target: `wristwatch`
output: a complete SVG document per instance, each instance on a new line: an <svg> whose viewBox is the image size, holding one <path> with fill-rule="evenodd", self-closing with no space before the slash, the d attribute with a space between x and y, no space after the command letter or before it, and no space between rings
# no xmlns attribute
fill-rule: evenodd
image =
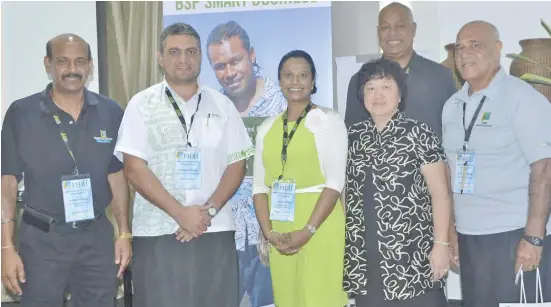
<svg viewBox="0 0 551 307"><path fill-rule="evenodd" d="M314 235L317 230L316 227L308 224L304 227L312 234L310 235Z"/></svg>
<svg viewBox="0 0 551 307"><path fill-rule="evenodd" d="M217 215L218 211L210 202L208 204L212 206L209 209L208 207L207 214L212 218L213 218Z"/></svg>
<svg viewBox="0 0 551 307"><path fill-rule="evenodd" d="M543 239L538 237L525 235L523 237L524 241L525 240L531 244L535 246L539 247L543 246Z"/></svg>

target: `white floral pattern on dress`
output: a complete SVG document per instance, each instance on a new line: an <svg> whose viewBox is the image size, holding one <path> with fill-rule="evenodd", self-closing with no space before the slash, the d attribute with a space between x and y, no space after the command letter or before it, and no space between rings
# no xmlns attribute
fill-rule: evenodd
<svg viewBox="0 0 551 307"><path fill-rule="evenodd" d="M305 127L313 133L318 133L328 128L330 123L327 113L318 108L317 108L310 111L305 118Z"/></svg>
<svg viewBox="0 0 551 307"><path fill-rule="evenodd" d="M372 118L348 127L349 143L345 196L346 200L346 237L343 288L349 293L366 295L369 282L367 271L375 269L381 271L384 295L387 300L401 300L410 299L425 293L429 289L445 287L445 278L437 281L432 281L429 254L433 245L434 232L432 210L432 202L426 182L420 170L422 165L445 161L444 151L439 140L428 125L408 118L402 113L397 113L382 131L378 133ZM367 225L363 215L364 198L371 200L378 220L377 224ZM381 259L379 268L368 268L367 247L378 247ZM366 227L376 228L379 242L366 242L365 237ZM364 195L364 184L373 184L375 188L375 195ZM372 182L365 182L369 171L372 175Z"/></svg>

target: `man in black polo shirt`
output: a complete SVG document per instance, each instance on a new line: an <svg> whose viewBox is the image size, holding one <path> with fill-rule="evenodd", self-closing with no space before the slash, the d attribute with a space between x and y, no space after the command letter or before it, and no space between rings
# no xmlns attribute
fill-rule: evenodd
<svg viewBox="0 0 551 307"><path fill-rule="evenodd" d="M456 92L455 82L449 69L439 64L418 55L413 48L413 44L416 28L411 10L406 6L400 3L391 3L382 9L379 14L378 29L379 44L383 51L383 57L398 62L408 75L406 81L407 91L404 111L409 117L429 125L440 139L442 134L441 123L441 116L444 103ZM357 73L350 80L348 91L345 121L347 126L367 119L369 115L366 109L359 101L358 94L360 87Z"/></svg>
<svg viewBox="0 0 551 307"><path fill-rule="evenodd" d="M11 291L21 296L21 303L23 307L62 306L63 293L68 288L72 295L73 307L114 306L116 291L116 276L122 274L132 256L128 220L128 189L121 164L113 154L119 127L123 112L116 102L86 89L85 83L93 68L90 47L83 39L73 34L62 34L49 41L46 46L47 54L44 60L45 69L53 81L44 91L13 102L7 111L3 124L1 146L1 193L2 203L1 228L2 283ZM25 177L24 209L19 234L19 255L12 238L16 215L16 200L18 181ZM105 215L105 209L111 203L120 232L119 238L113 243L113 227Z"/></svg>

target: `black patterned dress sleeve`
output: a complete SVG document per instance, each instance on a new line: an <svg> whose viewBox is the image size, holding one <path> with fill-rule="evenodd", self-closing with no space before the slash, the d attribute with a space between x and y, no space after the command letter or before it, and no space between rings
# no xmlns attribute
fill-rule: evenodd
<svg viewBox="0 0 551 307"><path fill-rule="evenodd" d="M443 148L442 144L440 140L433 131L426 123L420 123L412 129L412 133L417 134L413 136L417 141L416 148L417 146L417 155L420 160L422 165L431 164L446 160L445 152Z"/></svg>

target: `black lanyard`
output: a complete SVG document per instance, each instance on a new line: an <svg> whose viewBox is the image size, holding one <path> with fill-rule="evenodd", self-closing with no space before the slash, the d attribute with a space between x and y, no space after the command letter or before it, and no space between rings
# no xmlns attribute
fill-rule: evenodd
<svg viewBox="0 0 551 307"><path fill-rule="evenodd" d="M196 110L195 111L191 117L190 122L189 131L184 117L179 107L178 106L176 101L167 87L165 91L165 92L175 111L184 129L186 136L186 145L191 148L191 144L189 141L189 133L191 130L194 121L194 117L197 112L199 108L199 105L201 101L201 94L199 94Z"/></svg>
<svg viewBox="0 0 551 307"><path fill-rule="evenodd" d="M282 170L281 174L278 179L278 181L282 179L285 166L287 159L287 149L290 142L300 123L306 116L313 106L314 105L310 102L303 111L300 115L292 129L290 133L288 133L288 110L283 115L283 143L281 155L282 163Z"/></svg>
<svg viewBox="0 0 551 307"><path fill-rule="evenodd" d="M78 165L73 151L70 146L66 132L65 132L61 126L61 122L59 116L56 114L54 114L53 117L60 130L60 134L63 141L68 151L68 152L72 159L74 163L74 170L73 174L75 175L79 175Z"/></svg>
<svg viewBox="0 0 551 307"><path fill-rule="evenodd" d="M469 141L474 125L479 114L486 99L486 96L483 96L474 114L468 127L467 129L465 120L466 112L466 103L463 103L463 124L465 132L464 139L463 151L467 151L467 145Z"/></svg>

